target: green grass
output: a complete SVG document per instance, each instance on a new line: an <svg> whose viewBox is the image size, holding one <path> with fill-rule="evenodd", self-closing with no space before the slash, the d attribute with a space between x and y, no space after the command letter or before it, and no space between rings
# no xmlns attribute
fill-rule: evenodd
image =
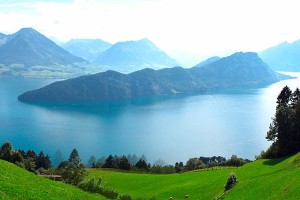
<svg viewBox="0 0 300 200"><path fill-rule="evenodd" d="M286 199L300 199L300 153L287 158L268 160L259 160L245 165L239 168L228 168L195 172L190 172L179 174L164 175L129 173L122 172L114 170L99 169L95 170L90 170L89 176L103 177L103 183L105 187L116 189L121 194L128 194L135 198L149 198L154 197L158 200L168 199L172 196L174 200L177 199L184 199L185 195L189 195L189 199L212 199L222 194L224 190L224 186L229 175L232 172L236 173L239 182L232 190L223 196L225 200L236 199L240 200L247 199ZM55 182L35 175L24 170L10 163L0 160L0 199L106 199L99 195L87 193L69 185L59 182Z"/></svg>
<svg viewBox="0 0 300 200"><path fill-rule="evenodd" d="M24 200L29 199L66 199L70 200L75 199L81 200L90 199L97 199L102 200L106 198L96 194L91 194L83 191L70 185L65 184L61 182L57 182L41 177L22 169L15 165L2 160L0 160L0 199L20 199Z"/></svg>
<svg viewBox="0 0 300 200"><path fill-rule="evenodd" d="M100 169L100 170L89 170L89 176L102 177L104 186L107 187L116 189L121 194L128 194L135 198L149 198L154 196L157 199L169 199L169 197L173 197L173 199L184 199L185 195L189 195L189 199L211 199L223 191L225 183L229 175L234 169L227 169L219 170L215 170L196 172L190 172L179 174L164 175L146 174L139 174L120 172Z"/></svg>
<svg viewBox="0 0 300 200"><path fill-rule="evenodd" d="M230 169L226 168L222 170L191 172L180 174L164 175L142 174L138 174L119 172L101 169L99 170L90 170L89 176L93 176L97 177L102 176L104 185L106 187L114 188L122 194L129 194L135 198L142 197L149 198L153 196L159 199L169 199L171 196L175 199L184 199L184 195L188 194L190 199L212 199L222 194L224 190L224 186L229 175L232 172L236 173L239 182L232 190L223 196L225 200L230 199L234 199L238 200L245 199L300 199L300 154L283 159L265 160L260 160L247 164L240 168Z"/></svg>
<svg viewBox="0 0 300 200"><path fill-rule="evenodd" d="M260 160L246 165L236 170L239 182L233 190L227 194L226 194L224 199L286 199L300 199L300 153L298 154L287 158L268 160Z"/></svg>

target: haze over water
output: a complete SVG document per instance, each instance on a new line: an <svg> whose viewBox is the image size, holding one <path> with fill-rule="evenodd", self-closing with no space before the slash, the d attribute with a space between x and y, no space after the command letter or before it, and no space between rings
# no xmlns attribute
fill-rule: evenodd
<svg viewBox="0 0 300 200"><path fill-rule="evenodd" d="M56 105L40 106L21 103L17 100L17 96L23 92L43 86L55 80L11 78L9 79L0 79L0 143L11 141L15 149L33 149L38 152L42 150L52 157L57 150L61 151L66 159L73 148L77 148L81 157L85 161L92 155L98 157L111 155L135 154L139 156L144 154L150 163L160 159L170 164L180 161L184 162L191 157L222 155L228 158L233 154L245 158L252 159L262 150L267 148L270 144L265 138L270 123L275 111L276 97L286 84L293 90L300 85L299 79L294 79L282 81L263 88L253 89L235 89L188 96L176 96L138 99L129 101L117 101L98 104ZM290 73L295 76L300 77L300 73Z"/></svg>

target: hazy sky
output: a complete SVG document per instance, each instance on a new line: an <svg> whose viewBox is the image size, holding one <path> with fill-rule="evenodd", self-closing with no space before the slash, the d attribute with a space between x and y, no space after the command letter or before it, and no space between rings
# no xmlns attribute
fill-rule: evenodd
<svg viewBox="0 0 300 200"><path fill-rule="evenodd" d="M73 38L99 38L112 43L129 40L135 40L147 37L163 50L186 65L195 64L205 58L215 55L224 56L237 51L259 51L285 41L291 42L300 39L300 28L299 21L300 17L299 6L299 1L295 0L65 0L45 1L23 0L0 0L0 32L8 34L18 31L21 27L32 27L48 37L65 42Z"/></svg>

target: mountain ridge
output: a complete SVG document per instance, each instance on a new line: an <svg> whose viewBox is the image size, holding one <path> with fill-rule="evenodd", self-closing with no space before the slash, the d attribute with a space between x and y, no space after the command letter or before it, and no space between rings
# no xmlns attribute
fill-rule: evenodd
<svg viewBox="0 0 300 200"><path fill-rule="evenodd" d="M7 65L16 64L22 64L26 67L41 65L54 65L58 63L65 65L72 64L78 62L86 62L84 59L74 56L68 52L58 46L52 41L43 35L32 28L22 28L17 32L11 35L7 36L8 38L6 42L0 47L0 63Z"/></svg>
<svg viewBox="0 0 300 200"><path fill-rule="evenodd" d="M177 61L169 56L148 39L144 38L140 40L134 40L122 42L118 42L113 45L108 49L101 54L95 61L96 64L104 65L108 66L112 66L114 70L120 71L126 73L131 72L145 68L162 69L160 68L173 67L179 65Z"/></svg>
<svg viewBox="0 0 300 200"><path fill-rule="evenodd" d="M103 52L112 46L112 44L100 39L72 39L66 43L62 44L61 46L65 49L71 53L84 59L89 61L89 62L93 63L96 58L100 56Z"/></svg>
<svg viewBox="0 0 300 200"><path fill-rule="evenodd" d="M128 99L133 98L151 96L201 93L210 90L217 89L221 89L233 87L247 87L256 86L262 84L269 84L284 79L289 78L288 76L280 75L272 70L260 59L256 53L242 53L240 52L224 58L222 58L215 62L202 67L194 67L189 69L185 69L181 67L167 68L159 70L149 69L149 68L141 70L128 74L124 74L110 70L105 72L92 75L83 76L63 81L53 83L42 88L21 94L18 99L25 102L92 102L110 100Z"/></svg>
<svg viewBox="0 0 300 200"><path fill-rule="evenodd" d="M259 53L260 56L272 69L280 71L300 71L300 40L298 40L292 43L287 42L283 42L275 46L269 48Z"/></svg>

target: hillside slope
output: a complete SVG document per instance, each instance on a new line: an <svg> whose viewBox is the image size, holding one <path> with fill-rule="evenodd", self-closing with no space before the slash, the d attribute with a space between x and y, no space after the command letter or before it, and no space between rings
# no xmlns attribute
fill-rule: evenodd
<svg viewBox="0 0 300 200"><path fill-rule="evenodd" d="M184 199L184 196L188 194L190 200L208 199L212 199L222 194L224 190L224 186L229 175L232 172L236 173L239 182L230 192L224 195L224 199L242 200L251 199L270 199L274 200L291 199L300 199L300 154L286 158L269 160L264 159L249 163L239 168L228 168L213 170L207 170L196 172L190 172L179 174L164 175L142 174L137 174L116 172L103 169L97 170L90 170L90 176L103 177L104 186L114 188L121 193L127 193L136 198L141 197L150 197L154 196L158 199L167 199L172 196L175 199Z"/></svg>
<svg viewBox="0 0 300 200"><path fill-rule="evenodd" d="M286 199L300 199L300 152L299 154L286 158L277 159L269 160L259 160L252 163L246 165L236 170L235 171L238 177L239 182L235 188L225 196L225 200L230 199L241 199L279 199L277 200Z"/></svg>
<svg viewBox="0 0 300 200"><path fill-rule="evenodd" d="M72 186L59 182L52 181L46 178L40 177L20 168L15 165L2 160L0 160L0 199L5 199L9 200L14 199L73 199L83 200L81 199L97 199L102 200L107 199L99 195L93 195L89 193L83 191Z"/></svg>

